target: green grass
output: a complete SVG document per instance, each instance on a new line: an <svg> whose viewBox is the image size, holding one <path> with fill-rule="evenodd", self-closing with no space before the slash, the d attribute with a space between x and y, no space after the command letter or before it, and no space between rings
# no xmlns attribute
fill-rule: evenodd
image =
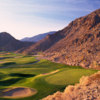
<svg viewBox="0 0 100 100"><path fill-rule="evenodd" d="M0 100L38 100L48 95L52 94L57 91L63 91L66 86L71 84L75 84L75 83L79 82L80 77L84 75L90 75L98 71L94 70L92 70L84 69L78 66L70 66L62 64L55 63L47 60L41 60L37 62L36 58L32 56L25 56L18 54L19 55L12 53L5 54L5 52L0 52L0 57L5 57L5 59L0 60L0 62L5 62L0 64L1 69L0 70L0 89L9 88L7 87L23 86L33 88L37 90L39 92L35 95L30 97L18 99L14 99L0 98ZM42 75L40 74L49 73L55 71L55 70L59 70L59 72L51 74L46 75ZM37 63L34 63L35 62Z"/></svg>
<svg viewBox="0 0 100 100"><path fill-rule="evenodd" d="M17 56L18 57L5 58L7 59L0 60L0 61L5 62L3 64L7 63L11 63L22 64L27 64L32 63L38 60L35 59L35 57L29 57L25 56L27 57L23 56Z"/></svg>
<svg viewBox="0 0 100 100"><path fill-rule="evenodd" d="M95 71L93 70L79 69L64 69L64 70L53 75L48 76L45 80L47 80L45 81L51 84L60 85L65 85L74 84L78 82L80 78L84 75L85 76L93 74Z"/></svg>

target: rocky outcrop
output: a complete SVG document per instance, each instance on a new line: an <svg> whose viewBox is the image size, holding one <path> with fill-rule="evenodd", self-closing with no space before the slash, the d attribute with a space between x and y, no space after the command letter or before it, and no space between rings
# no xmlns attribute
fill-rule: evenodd
<svg viewBox="0 0 100 100"><path fill-rule="evenodd" d="M41 100L100 100L100 71L90 76L84 76L80 79L80 83L75 85L76 86L68 86L65 90L64 92L59 92L59 91L54 94L47 97Z"/></svg>

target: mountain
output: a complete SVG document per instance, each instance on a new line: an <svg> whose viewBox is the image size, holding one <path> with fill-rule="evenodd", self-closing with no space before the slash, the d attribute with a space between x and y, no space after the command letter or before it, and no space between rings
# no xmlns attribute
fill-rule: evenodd
<svg viewBox="0 0 100 100"><path fill-rule="evenodd" d="M20 40L22 41L35 42L37 42L42 39L46 37L48 34L52 34L56 33L56 31L52 31L50 32L41 34L31 37L27 37L23 39Z"/></svg>
<svg viewBox="0 0 100 100"><path fill-rule="evenodd" d="M76 86L69 85L71 86L65 87L67 88L63 91L65 92L59 92L59 91L52 95L50 95L47 97L41 100L100 100L100 94L99 96L100 92L100 71L90 76L84 76L80 79L80 83L75 85Z"/></svg>
<svg viewBox="0 0 100 100"><path fill-rule="evenodd" d="M7 32L4 32L0 33L0 51L15 51L22 48L27 47L33 44L32 42L22 42L18 40L17 40L12 36L8 33Z"/></svg>
<svg viewBox="0 0 100 100"><path fill-rule="evenodd" d="M64 29L62 30L64 31L63 34L65 34L65 37L52 46L52 47L45 51L45 56L49 58L51 60L63 63L70 65L74 65L81 66L85 67L94 68L100 69L100 9L98 9L90 14L79 18L73 21Z"/></svg>
<svg viewBox="0 0 100 100"><path fill-rule="evenodd" d="M54 34L50 34L48 35L43 39L31 46L22 50L19 50L18 53L31 54L35 54L39 52L42 52L48 49L49 48L58 41L64 37L64 36L57 33L62 33L62 31L60 32L60 31Z"/></svg>
<svg viewBox="0 0 100 100"><path fill-rule="evenodd" d="M33 45L26 49L22 51L23 53L32 54L30 53L44 52L43 55L48 59L57 62L64 63L70 65L75 65L89 68L93 68L100 69L100 9L97 10L87 15L74 20L68 26L52 35L48 35L43 39L38 42L34 45Z"/></svg>

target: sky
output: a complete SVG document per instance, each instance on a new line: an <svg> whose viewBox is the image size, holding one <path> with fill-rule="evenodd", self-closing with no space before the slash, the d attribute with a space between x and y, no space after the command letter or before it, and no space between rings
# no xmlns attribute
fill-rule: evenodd
<svg viewBox="0 0 100 100"><path fill-rule="evenodd" d="M7 32L14 36L15 38L20 39L24 38L25 37L29 37L34 36L38 34L47 32L52 31L57 31L62 29L68 25L71 21L79 17L84 16L97 9L100 8L100 0L0 0L0 32Z"/></svg>

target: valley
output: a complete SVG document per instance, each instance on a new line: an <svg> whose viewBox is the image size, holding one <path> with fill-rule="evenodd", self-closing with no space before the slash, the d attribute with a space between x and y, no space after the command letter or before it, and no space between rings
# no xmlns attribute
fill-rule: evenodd
<svg viewBox="0 0 100 100"><path fill-rule="evenodd" d="M75 17L76 19L72 21L68 24L66 24L67 26L60 30L54 31L50 31L46 33L34 35L38 32L42 32L41 30L43 26L44 20L43 23L40 21L42 27L40 28L41 27L35 28L37 27L34 27L39 25L33 21L31 23L35 25L31 26L32 29L30 30L28 23L26 23L27 25L20 27L20 24L18 24L18 28L19 27L24 31L21 33L21 30L16 29L20 32L12 34L14 33L9 34L8 32L1 32L0 35L0 100L100 100L100 44L100 8L96 10L92 12L88 13L87 12L85 16L79 18ZM32 32L26 36L25 33L23 33L26 28L27 32ZM53 27L50 23L44 25L52 28ZM58 26L57 23L53 22L55 28ZM13 35L18 36L19 40L13 36ZM11 30L13 30L12 26L17 24L14 23L11 27ZM36 33L32 33L37 29ZM44 27L44 32L46 28L47 27ZM23 38L24 39L20 39L22 36ZM32 18L29 22L33 20ZM71 0L74 2L76 1ZM25 35L26 38L24 38ZM52 15L51 13L50 16ZM81 13L80 16L82 15ZM7 28L10 26L6 27ZM54 30L56 29L51 29ZM33 37L28 37L31 36Z"/></svg>
<svg viewBox="0 0 100 100"><path fill-rule="evenodd" d="M87 76L97 72L97 70L89 69L83 69L82 67L78 66L70 66L63 64L56 63L43 59L37 60L37 57L35 56L25 55L6 52L0 52L0 58L2 58L0 61L0 100L13 100L11 99L18 100L39 100L57 91L64 91L65 87L69 85L73 85L79 82L79 79L83 76ZM30 95L26 92L30 90L28 89L32 89L36 92ZM21 96L23 97L17 97L20 93L21 90L21 95L22 93L23 95L25 91L27 97ZM17 90L21 89L20 91L14 91L14 88ZM10 95L8 91L12 91L13 91L13 92L10 92ZM8 94L11 96L7 96Z"/></svg>

